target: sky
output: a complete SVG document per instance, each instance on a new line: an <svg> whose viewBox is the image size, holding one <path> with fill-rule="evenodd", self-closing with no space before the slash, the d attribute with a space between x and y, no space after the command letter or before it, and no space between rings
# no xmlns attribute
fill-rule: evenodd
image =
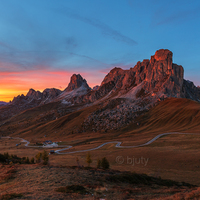
<svg viewBox="0 0 200 200"><path fill-rule="evenodd" d="M124 69L128 69L144 59L148 59L159 49L168 49L173 52L173 62L183 66L184 70L184 78L188 80L193 81L195 85L200 85L200 0L170 0L166 1L154 0L41 0L0 0L0 101L8 101L12 100L14 96L27 93L30 88L42 91L46 88L57 88L63 90L67 87L71 77L74 73L82 75L87 81L90 87L101 84L101 82L107 73L114 67L120 67Z"/></svg>

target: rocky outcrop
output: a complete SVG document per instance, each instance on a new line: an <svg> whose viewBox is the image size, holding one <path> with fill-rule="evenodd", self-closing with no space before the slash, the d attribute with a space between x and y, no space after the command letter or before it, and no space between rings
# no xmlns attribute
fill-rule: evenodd
<svg viewBox="0 0 200 200"><path fill-rule="evenodd" d="M82 78L83 77L79 74L77 75L75 74L74 73L70 79L70 83L69 83L67 88L57 97L59 98L55 98L54 101L63 101L61 102L67 105L73 104L76 100L76 103L82 103L82 98L80 98L78 97L82 97L91 91L91 89L88 85L86 80Z"/></svg>
<svg viewBox="0 0 200 200"><path fill-rule="evenodd" d="M112 81L113 82L116 84L119 82L124 75L125 74L125 70L116 67L112 69L105 77L101 84L101 87L106 84Z"/></svg>
<svg viewBox="0 0 200 200"><path fill-rule="evenodd" d="M68 92L78 88L82 86L84 86L86 88L90 89L90 87L88 85L86 80L82 78L82 77L79 73L78 75L74 74L73 74L71 78L70 83L69 82L68 87L63 91L67 91Z"/></svg>
<svg viewBox="0 0 200 200"><path fill-rule="evenodd" d="M181 95L185 98L186 98L198 101L200 102L200 88L195 86L194 83L188 80L184 80L183 84L183 88L182 91L183 95Z"/></svg>
<svg viewBox="0 0 200 200"><path fill-rule="evenodd" d="M98 90L100 86L98 85L97 85L93 87L92 90Z"/></svg>
<svg viewBox="0 0 200 200"><path fill-rule="evenodd" d="M52 88L48 89L45 89L42 94L42 103L47 103L52 101L62 93L62 91L58 89Z"/></svg>
<svg viewBox="0 0 200 200"><path fill-rule="evenodd" d="M157 93L159 92L166 96L181 97L182 93L181 92L183 84L183 75L184 71L182 66L175 64L172 63L172 52L168 50L161 49L161 50L156 51L155 55L151 56L151 60L145 60L142 62L138 62L136 66L131 70L135 72L135 84L137 85L142 82L144 81L144 85L143 87L147 94L148 93Z"/></svg>
<svg viewBox="0 0 200 200"><path fill-rule="evenodd" d="M30 89L26 96L26 97L34 99L38 99L42 98L42 93L39 91L35 91L34 89Z"/></svg>

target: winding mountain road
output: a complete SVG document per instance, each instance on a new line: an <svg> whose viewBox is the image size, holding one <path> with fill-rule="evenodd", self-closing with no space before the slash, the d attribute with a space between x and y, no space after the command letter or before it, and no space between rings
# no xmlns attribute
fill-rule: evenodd
<svg viewBox="0 0 200 200"><path fill-rule="evenodd" d="M59 150L55 150L55 153L58 154L69 154L85 152L91 151L99 149L108 144L116 143L115 147L120 148L134 148L139 147L146 146L152 143L156 140L163 136L170 135L180 134L199 135L196 133L185 133L174 132L170 133L163 133L156 136L154 138L143 144L132 146L121 146L122 142L116 141L114 141L106 142L96 147L88 149L82 150L73 151L69 152L62 152L74 147L72 146L67 145L57 146L61 148L64 147L64 148ZM5 137L0 137L0 138L17 139L22 141L20 142L24 142L26 147L37 148L52 148L52 146L29 146L30 142L22 138L16 137L12 137L9 136Z"/></svg>

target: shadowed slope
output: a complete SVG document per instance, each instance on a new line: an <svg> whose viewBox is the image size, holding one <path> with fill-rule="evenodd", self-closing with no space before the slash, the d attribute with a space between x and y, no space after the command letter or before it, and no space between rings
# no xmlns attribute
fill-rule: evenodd
<svg viewBox="0 0 200 200"><path fill-rule="evenodd" d="M141 126L140 131L144 132L149 131L159 131L163 132L170 131L195 132L199 132L200 128L200 103L187 99L173 98L169 98L159 104L153 108L149 110L146 114L138 118L138 120L141 124Z"/></svg>

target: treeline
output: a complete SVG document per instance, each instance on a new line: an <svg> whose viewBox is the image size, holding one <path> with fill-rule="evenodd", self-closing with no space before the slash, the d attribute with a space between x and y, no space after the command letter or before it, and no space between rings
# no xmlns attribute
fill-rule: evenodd
<svg viewBox="0 0 200 200"><path fill-rule="evenodd" d="M16 156L18 155L12 155L11 153L11 156L8 152L3 154L0 154L0 163L5 164L12 164L16 163L21 164L30 164L41 163L45 165L47 165L49 160L49 156L47 152L45 150L42 152L38 152L40 153L36 154L35 159L33 156L31 159L28 157L21 157L23 158Z"/></svg>
<svg viewBox="0 0 200 200"><path fill-rule="evenodd" d="M19 163L20 164L33 164L35 163L35 159L33 158L29 159L29 157L21 157L23 158L16 156L18 155L12 155L11 153L11 155L7 152L8 153L0 154L0 163L5 164Z"/></svg>

